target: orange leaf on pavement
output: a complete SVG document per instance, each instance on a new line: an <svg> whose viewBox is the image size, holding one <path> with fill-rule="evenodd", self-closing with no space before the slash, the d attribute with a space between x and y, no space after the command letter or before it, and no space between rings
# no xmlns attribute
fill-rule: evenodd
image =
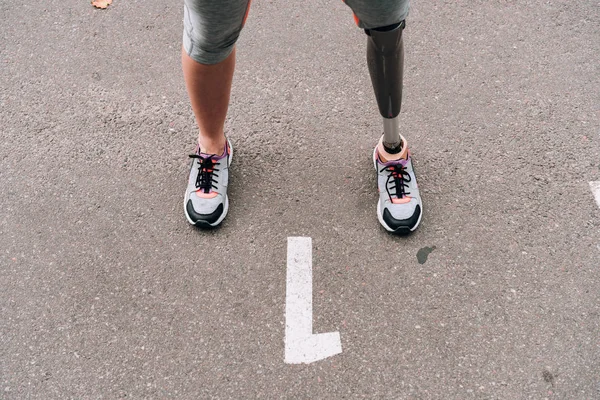
<svg viewBox="0 0 600 400"><path fill-rule="evenodd" d="M95 0L91 2L92 5L97 8L106 9L112 2L112 0Z"/></svg>

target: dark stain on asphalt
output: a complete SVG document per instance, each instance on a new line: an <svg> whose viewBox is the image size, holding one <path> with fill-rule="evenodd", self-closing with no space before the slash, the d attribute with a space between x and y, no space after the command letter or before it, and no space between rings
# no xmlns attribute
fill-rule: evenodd
<svg viewBox="0 0 600 400"><path fill-rule="evenodd" d="M417 255L417 259L419 263L420 264L424 264L427 260L428 256L432 251L436 249L436 246L432 246L430 247L424 247L418 250Z"/></svg>
<svg viewBox="0 0 600 400"><path fill-rule="evenodd" d="M555 379L557 376L557 374L552 374L549 370L545 369L542 371L542 375L543 377L545 382L550 383L552 387L554 387Z"/></svg>

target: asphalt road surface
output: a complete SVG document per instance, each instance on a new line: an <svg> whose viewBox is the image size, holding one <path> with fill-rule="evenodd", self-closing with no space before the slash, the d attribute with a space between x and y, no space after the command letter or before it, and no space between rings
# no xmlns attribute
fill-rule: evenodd
<svg viewBox="0 0 600 400"><path fill-rule="evenodd" d="M0 337L0 399L281 399L600 399L600 212L590 182L600 182L600 8L596 0L414 1L405 33L406 62L402 128L413 154L426 211L420 229L409 237L390 236L376 219L377 190L371 155L382 129L365 64L365 34L354 26L350 10L340 1L255 0L238 47L238 61L226 130L235 148L230 189L231 209L220 230L202 231L189 226L183 214L183 198L196 129L184 87L180 64L182 1L117 0L106 10L94 9L87 0L0 1ZM312 237L313 333L340 332L342 353L310 364L287 364L284 359L287 237Z"/></svg>

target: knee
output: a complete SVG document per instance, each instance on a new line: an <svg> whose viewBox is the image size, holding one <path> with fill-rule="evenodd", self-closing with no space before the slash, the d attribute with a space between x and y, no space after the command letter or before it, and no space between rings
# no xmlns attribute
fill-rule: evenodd
<svg viewBox="0 0 600 400"><path fill-rule="evenodd" d="M359 27L365 29L373 29L381 27L386 27L397 23L406 19L408 15L410 3L409 0L345 0L345 2L354 12L356 21Z"/></svg>
<svg viewBox="0 0 600 400"><path fill-rule="evenodd" d="M184 49L189 56L194 60L202 64L218 64L227 58L231 53L239 37L242 27L242 23L229 18L221 18L215 15L206 15L193 8L186 5L184 8L184 21L183 44Z"/></svg>
<svg viewBox="0 0 600 400"><path fill-rule="evenodd" d="M230 55L233 50L236 40L234 40L229 43L217 43L209 37L207 37L184 31L183 36L183 47L187 54L195 61L202 64L209 65L217 64L225 60Z"/></svg>

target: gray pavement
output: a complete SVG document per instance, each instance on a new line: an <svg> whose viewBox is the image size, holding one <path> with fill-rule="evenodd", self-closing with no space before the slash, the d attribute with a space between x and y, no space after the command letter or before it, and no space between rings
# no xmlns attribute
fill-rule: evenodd
<svg viewBox="0 0 600 400"><path fill-rule="evenodd" d="M600 214L588 182L600 180L600 11L597 1L510 1L414 2L406 32L406 63L403 119L424 200L425 215L420 229L410 237L390 237L376 219L376 184L370 156L381 130L364 58L365 39L341 1L255 1L238 47L238 62L227 129L235 148L230 190L231 210L221 229L208 232L195 229L185 221L182 205L195 129L180 70L181 2L117 0L106 11L96 10L87 1L53 0L42 2L0 2L0 308L0 399L206 399L355 399L600 399ZM307 235L313 239L314 332L340 331L343 353L305 366L284 364L286 237ZM424 247L434 248L423 264Z"/></svg>

